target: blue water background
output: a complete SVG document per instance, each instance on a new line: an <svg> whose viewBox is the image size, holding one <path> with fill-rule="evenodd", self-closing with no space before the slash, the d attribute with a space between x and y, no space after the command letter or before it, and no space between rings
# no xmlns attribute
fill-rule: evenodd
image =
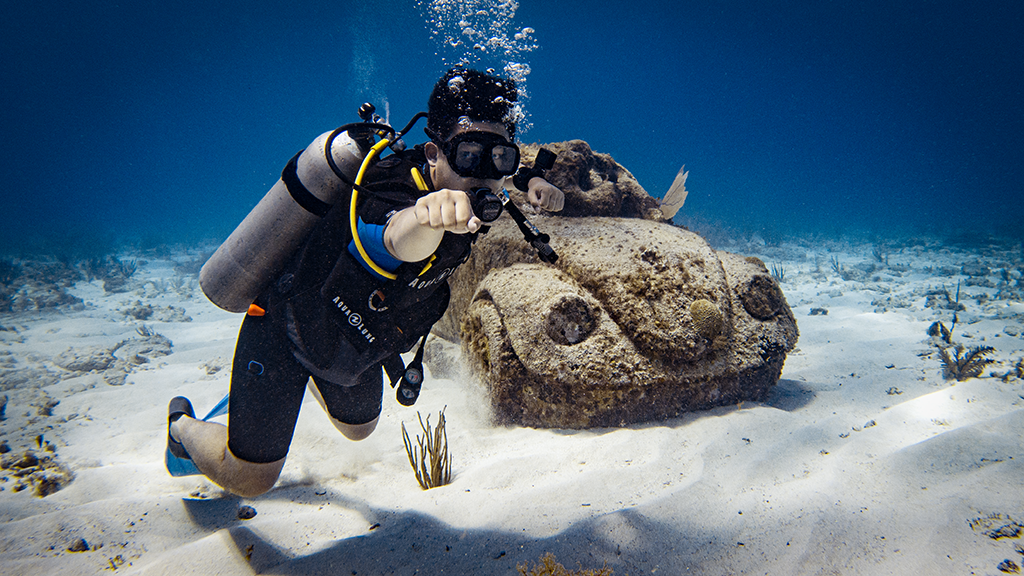
<svg viewBox="0 0 1024 576"><path fill-rule="evenodd" d="M603 2L522 0L511 28L532 27L539 47L523 58L530 64L527 143L581 138L626 166L652 195L662 196L682 163L690 170L689 198L677 221L775 237L812 234L894 237L917 233L1022 236L1024 169L1024 3L1013 1L827 1ZM1 252L39 250L86 252L112 243L141 246L223 239L272 185L289 157L324 131L353 120L362 101L388 102L393 122L400 125L425 105L430 89L446 65L426 26L422 8L414 1L272 3L264 1L63 2L43 1L6 4L0 26Z"/></svg>

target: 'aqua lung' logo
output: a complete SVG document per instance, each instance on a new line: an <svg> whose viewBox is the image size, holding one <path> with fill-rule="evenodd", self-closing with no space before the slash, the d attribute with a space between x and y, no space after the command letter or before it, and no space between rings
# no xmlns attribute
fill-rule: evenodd
<svg viewBox="0 0 1024 576"><path fill-rule="evenodd" d="M363 323L361 316L357 313L351 310L339 297L335 297L332 302L343 312L347 318L350 325L354 328L370 343L374 342L375 338L371 332L367 329Z"/></svg>
<svg viewBox="0 0 1024 576"><path fill-rule="evenodd" d="M454 273L455 268L447 268L442 271L435 277L428 281L424 281L414 278L408 285L409 287L417 289L423 289L434 285L446 279Z"/></svg>

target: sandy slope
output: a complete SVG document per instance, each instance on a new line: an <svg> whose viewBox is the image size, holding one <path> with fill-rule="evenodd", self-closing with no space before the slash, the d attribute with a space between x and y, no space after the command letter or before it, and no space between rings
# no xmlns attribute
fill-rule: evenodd
<svg viewBox="0 0 1024 576"><path fill-rule="evenodd" d="M251 574L516 574L515 566L552 551L567 567L613 567L615 574L948 574L993 573L1005 558L1022 565L1021 538L991 539L985 532L1024 521L1024 383L989 377L947 382L925 330L935 318L949 322L953 312L925 307L928 290L954 287L965 275L942 276L968 259L989 261L991 285L1000 281L999 261L1019 275L1019 255L907 249L890 253L890 265L862 274L873 261L870 246L789 246L770 249L751 245L736 249L785 266L784 291L798 318L801 339L769 401L726 407L642 426L584 431L495 428L489 423L482 393L470 379L429 380L416 408L403 408L387 396L381 424L371 438L357 444L340 437L311 398L304 405L291 453L278 487L263 497L245 501L225 493L201 477L171 478L162 466L168 398L183 393L203 412L226 393L231 354L240 317L217 310L195 289L188 298L149 282L174 276L172 261L151 260L132 279L133 292L108 295L97 282L78 284L73 292L89 304L83 311L0 316L2 347L17 368L44 368L64 379L40 389L12 389L2 436L15 451L30 447L40 433L76 475L70 485L44 498L12 490L14 478L0 484L0 573L14 574ZM98 372L73 375L51 363L62 352L137 338L140 322L121 313L136 302L183 308L191 322L144 322L173 342L173 353L133 366L124 386L110 386ZM986 371L1007 371L1024 352L1021 302L976 298L997 293L998 286L965 286L955 340L995 346L998 363ZM416 411L435 414L445 406L455 475L452 485L424 492L416 483L402 447L400 424L416 429ZM44 394L60 402L47 417L32 406ZM236 511L245 503L258 510L255 519L239 520ZM829 256L837 257L848 273L845 280L830 268ZM88 542L88 552L67 551L79 538Z"/></svg>

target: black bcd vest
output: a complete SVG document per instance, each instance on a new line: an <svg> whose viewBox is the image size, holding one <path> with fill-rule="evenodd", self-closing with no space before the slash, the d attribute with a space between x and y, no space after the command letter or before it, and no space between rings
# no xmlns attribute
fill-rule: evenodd
<svg viewBox="0 0 1024 576"><path fill-rule="evenodd" d="M450 294L447 278L467 259L477 234L458 235L446 232L433 256L422 262L404 263L397 269L397 280L383 279L367 270L347 249L352 238L349 222L351 194L345 194L328 211L276 285L269 290L266 300L270 307L287 307L287 331L306 359L325 369L334 359L342 338L359 352L359 359L351 366L355 373L385 362L399 353L409 351L444 313L448 306ZM394 212L415 204L416 199L425 193L416 188L410 171L423 165L422 150L416 149L392 155L379 161L367 171L364 188L373 193L360 192L356 212L369 224L383 224Z"/></svg>

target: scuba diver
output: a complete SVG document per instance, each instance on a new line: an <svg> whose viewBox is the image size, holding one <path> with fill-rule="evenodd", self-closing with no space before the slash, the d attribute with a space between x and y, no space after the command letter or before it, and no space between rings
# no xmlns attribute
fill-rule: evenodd
<svg viewBox="0 0 1024 576"><path fill-rule="evenodd" d="M275 185L203 267L199 282L210 300L229 311L245 312L233 359L229 396L219 406L229 411L228 426L197 419L189 400L177 396L169 404L166 464L172 475L203 474L226 490L246 498L264 493L275 485L288 452L305 390L309 389L339 431L352 440L363 440L375 430L382 406L384 368L401 404L412 405L420 391L423 345L431 327L448 308L448 277L467 259L475 240L505 208L546 262L558 257L510 200L504 188L508 177L535 207L557 212L563 208L564 194L543 178L555 158L546 150L532 168L521 166L513 115L517 94L514 81L458 66L445 73L433 88L426 113L420 113L398 134L367 105L360 109L361 121L322 135L292 159ZM400 137L425 115L429 141L406 151ZM398 354L410 351L420 343L414 359L407 368ZM384 147L395 153L377 159Z"/></svg>

